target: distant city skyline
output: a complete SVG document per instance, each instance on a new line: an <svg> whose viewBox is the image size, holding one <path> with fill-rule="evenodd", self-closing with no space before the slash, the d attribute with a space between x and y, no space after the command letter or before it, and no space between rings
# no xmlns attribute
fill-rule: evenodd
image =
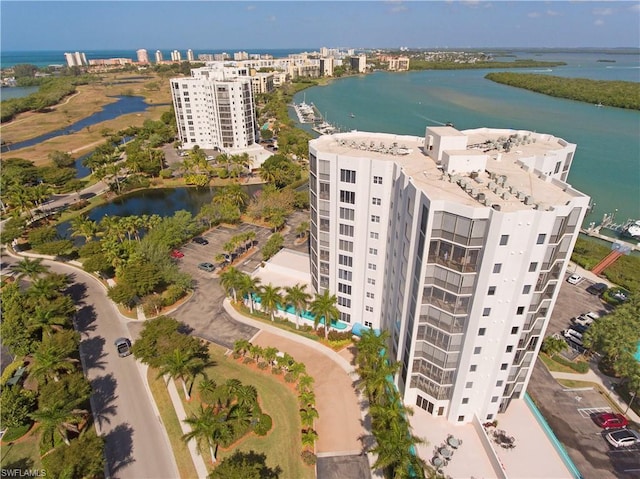
<svg viewBox="0 0 640 479"><path fill-rule="evenodd" d="M565 1L508 2L498 1L437 1L423 2L395 0L368 2L297 1L207 2L140 1L136 2L99 1L23 1L1 0L1 47L3 51L28 50L79 50L156 49L234 50L336 47L367 48L547 48L600 48L635 47L640 46L640 1L575 2Z"/></svg>

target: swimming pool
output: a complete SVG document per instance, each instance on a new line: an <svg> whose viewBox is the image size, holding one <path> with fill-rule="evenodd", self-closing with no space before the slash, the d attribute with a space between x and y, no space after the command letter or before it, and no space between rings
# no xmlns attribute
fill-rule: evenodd
<svg viewBox="0 0 640 479"><path fill-rule="evenodd" d="M339 320L337 321L331 321L331 328L341 331L345 330L349 327L348 323ZM277 308L279 311L283 311L290 314L294 316L297 314L294 307L290 305L284 307L278 303ZM301 315L302 319L309 321L313 324L315 317L309 310L304 310ZM254 302L260 304L261 300L259 296L254 294L253 297ZM326 318L322 317L319 322L320 326L325 324L325 319Z"/></svg>
<svg viewBox="0 0 640 479"><path fill-rule="evenodd" d="M640 362L640 341L638 344L637 350L635 355L635 359L639 362Z"/></svg>

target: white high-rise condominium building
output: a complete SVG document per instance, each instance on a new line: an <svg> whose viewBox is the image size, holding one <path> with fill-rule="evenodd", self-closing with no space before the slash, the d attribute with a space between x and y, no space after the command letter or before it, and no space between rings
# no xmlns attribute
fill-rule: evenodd
<svg viewBox="0 0 640 479"><path fill-rule="evenodd" d="M138 63L149 63L149 59L147 50L145 49L140 49L136 50L137 58Z"/></svg>
<svg viewBox="0 0 640 479"><path fill-rule="evenodd" d="M163 55L162 51L158 50L156 50L155 55L155 59L156 63L159 63L163 61Z"/></svg>
<svg viewBox="0 0 640 479"><path fill-rule="evenodd" d="M174 61L181 61L181 55L180 51L176 50L173 50L171 53L171 60Z"/></svg>
<svg viewBox="0 0 640 479"><path fill-rule="evenodd" d="M193 62L195 59L194 53L192 49L188 49L187 52L187 59L189 62Z"/></svg>
<svg viewBox="0 0 640 479"><path fill-rule="evenodd" d="M208 149L218 148L225 151L241 150L254 144L257 132L255 108L253 99L251 78L247 67L236 67L226 66L222 63L212 63L204 67L191 70L191 77L183 78L174 78L170 80L173 103L175 109L178 132L184 148L190 149L197 145L201 148Z"/></svg>
<svg viewBox="0 0 640 479"><path fill-rule="evenodd" d="M402 363L395 381L406 403L453 422L467 423L476 415L481 420L490 420L508 407L510 400L524 393L590 198L565 183L576 146L551 135L523 131L486 129L460 131L448 126L426 128L425 138L377 133L355 132L324 136L310 141L311 273L313 286L320 291L327 289L337 297L342 320L390 332L389 356Z"/></svg>
<svg viewBox="0 0 640 479"><path fill-rule="evenodd" d="M77 66L85 66L89 64L86 58L85 53L81 52L76 52L74 53L64 53L65 58L68 67Z"/></svg>

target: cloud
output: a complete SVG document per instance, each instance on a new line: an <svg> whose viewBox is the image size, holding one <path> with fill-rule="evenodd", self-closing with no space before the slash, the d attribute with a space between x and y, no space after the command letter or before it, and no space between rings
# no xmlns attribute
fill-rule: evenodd
<svg viewBox="0 0 640 479"><path fill-rule="evenodd" d="M629 10L636 12L640 12L640 3L637 3L628 8L630 9Z"/></svg>
<svg viewBox="0 0 640 479"><path fill-rule="evenodd" d="M275 22L277 18L276 17L275 15L271 15L267 17L267 21L271 22Z"/></svg>
<svg viewBox="0 0 640 479"><path fill-rule="evenodd" d="M605 24L604 20L600 19L596 19L598 20L594 21L594 25L597 26L601 26Z"/></svg>
<svg viewBox="0 0 640 479"><path fill-rule="evenodd" d="M538 18L542 15L540 13L536 12L531 12L526 15L530 18Z"/></svg>
<svg viewBox="0 0 640 479"><path fill-rule="evenodd" d="M257 7L254 5L248 5L246 8L247 11L252 11L256 9Z"/></svg>
<svg viewBox="0 0 640 479"><path fill-rule="evenodd" d="M402 0L388 0L387 3L389 3L391 6L389 10L390 13L397 13L405 11L409 10L408 9L408 7L404 4Z"/></svg>
<svg viewBox="0 0 640 479"><path fill-rule="evenodd" d="M557 16L561 15L560 12L552 10L547 10L546 13L547 16Z"/></svg>
<svg viewBox="0 0 640 479"><path fill-rule="evenodd" d="M615 11L611 8L596 8L592 10L593 15L598 15L603 16L612 15Z"/></svg>

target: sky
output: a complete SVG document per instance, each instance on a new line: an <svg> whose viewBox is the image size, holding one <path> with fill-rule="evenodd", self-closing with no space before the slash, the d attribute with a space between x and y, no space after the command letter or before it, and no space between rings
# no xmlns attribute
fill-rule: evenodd
<svg viewBox="0 0 640 479"><path fill-rule="evenodd" d="M24 50L133 50L145 47L148 51L191 48L195 51L270 49L317 49L321 47L396 48L403 46L414 48L516 48L640 47L640 1L402 1L259 1L243 2L199 1L195 2L157 1L56 1L0 0L0 47L1 51Z"/></svg>

